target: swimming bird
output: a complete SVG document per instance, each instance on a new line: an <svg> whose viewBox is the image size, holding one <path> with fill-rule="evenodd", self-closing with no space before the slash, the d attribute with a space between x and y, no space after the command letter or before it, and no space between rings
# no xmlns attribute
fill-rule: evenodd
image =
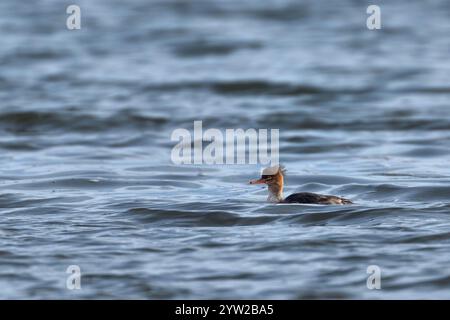
<svg viewBox="0 0 450 320"><path fill-rule="evenodd" d="M296 203L311 204L334 205L341 205L352 204L351 200L335 196L318 194L306 192L292 194L286 198L283 198L284 177L285 171L282 166L277 165L272 167L266 168L262 171L261 179L251 180L249 184L267 184L269 193L268 200L269 202L278 203Z"/></svg>

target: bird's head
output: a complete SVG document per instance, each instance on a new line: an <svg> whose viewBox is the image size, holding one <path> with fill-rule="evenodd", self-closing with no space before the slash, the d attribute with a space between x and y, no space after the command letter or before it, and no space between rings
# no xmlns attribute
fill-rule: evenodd
<svg viewBox="0 0 450 320"><path fill-rule="evenodd" d="M282 189L284 182L284 176L285 170L282 166L278 165L274 165L276 166L269 167L262 170L261 177L260 179L251 180L249 183L252 184L266 184L270 187L271 186L278 186Z"/></svg>

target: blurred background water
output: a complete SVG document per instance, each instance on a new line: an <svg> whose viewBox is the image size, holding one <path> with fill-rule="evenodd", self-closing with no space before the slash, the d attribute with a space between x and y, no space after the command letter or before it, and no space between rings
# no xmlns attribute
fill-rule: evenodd
<svg viewBox="0 0 450 320"><path fill-rule="evenodd" d="M78 0L73 2L50 0L32 2L2 0L0 8L0 299L97 298L180 299L203 298L411 298L450 298L450 167L450 62L450 1L312 1L256 0L150 1ZM204 128L280 128L280 159L288 170L286 193L308 191L340 195L353 199L354 206L267 205L265 189L245 184L259 175L260 166L174 166L170 160L172 130L179 128L192 129L194 120L203 120ZM66 7L73 3L81 7L81 30L66 30ZM366 26L368 4L381 6L382 30L370 31ZM67 266L80 265L82 290L66 290ZM382 268L381 290L368 290L366 268L373 264Z"/></svg>

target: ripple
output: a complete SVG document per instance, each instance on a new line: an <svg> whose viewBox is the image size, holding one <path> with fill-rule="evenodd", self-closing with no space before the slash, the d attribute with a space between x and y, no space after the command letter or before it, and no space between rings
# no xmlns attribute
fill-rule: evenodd
<svg viewBox="0 0 450 320"><path fill-rule="evenodd" d="M218 55L228 55L233 53L239 50L245 50L243 49L252 50L259 49L263 46L259 43L255 42L241 42L223 41L219 42L217 41L197 40L195 41L190 41L185 43L181 43L174 45L174 51L177 56L184 58L193 58L201 56Z"/></svg>
<svg viewBox="0 0 450 320"><path fill-rule="evenodd" d="M224 211L212 211L204 212L198 211L192 212L188 211L160 210L144 208L134 208L126 211L126 214L131 214L144 223L148 223L162 225L169 225L197 227L220 227L243 226L255 225L268 223L277 219L274 217L261 216L251 217L242 217L236 214Z"/></svg>

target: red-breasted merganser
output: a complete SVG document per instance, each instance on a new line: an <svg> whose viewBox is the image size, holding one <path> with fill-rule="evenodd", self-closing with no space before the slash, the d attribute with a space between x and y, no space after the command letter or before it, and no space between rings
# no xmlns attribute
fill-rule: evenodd
<svg viewBox="0 0 450 320"><path fill-rule="evenodd" d="M292 194L284 199L283 197L284 175L285 171L283 167L277 165L272 167L266 168L263 171L260 179L250 181L250 184L267 184L269 193L268 200L269 202L278 203L292 203L315 204L330 205L328 204L339 205L352 204L351 200L335 196L325 195L306 192Z"/></svg>

